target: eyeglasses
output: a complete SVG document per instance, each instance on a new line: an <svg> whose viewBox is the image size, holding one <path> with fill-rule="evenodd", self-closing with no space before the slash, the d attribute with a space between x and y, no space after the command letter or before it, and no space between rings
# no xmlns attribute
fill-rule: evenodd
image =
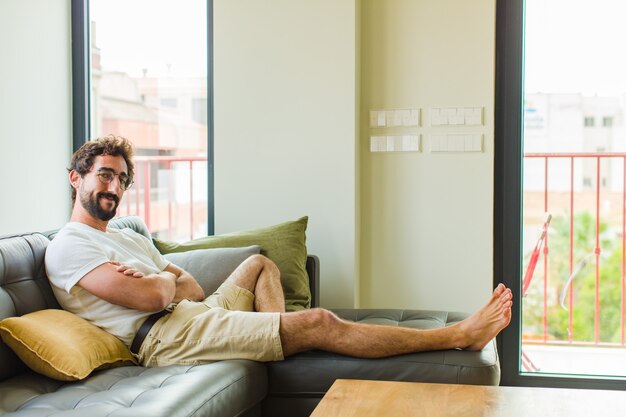
<svg viewBox="0 0 626 417"><path fill-rule="evenodd" d="M106 184L110 184L114 180L115 176L118 176L119 182L119 187L124 191L128 189L133 185L133 181L127 174L123 173L115 174L114 172L107 170L101 169L96 172L96 175L102 183Z"/></svg>

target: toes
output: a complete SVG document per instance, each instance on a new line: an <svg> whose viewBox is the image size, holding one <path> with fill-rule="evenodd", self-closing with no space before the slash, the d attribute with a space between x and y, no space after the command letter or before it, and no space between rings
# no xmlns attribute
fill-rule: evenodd
<svg viewBox="0 0 626 417"><path fill-rule="evenodd" d="M508 300L512 299L512 293L510 289L507 288L501 293L499 298L502 300Z"/></svg>
<svg viewBox="0 0 626 417"><path fill-rule="evenodd" d="M506 288L501 282L495 289L493 293L495 297L496 296L500 296L505 290Z"/></svg>

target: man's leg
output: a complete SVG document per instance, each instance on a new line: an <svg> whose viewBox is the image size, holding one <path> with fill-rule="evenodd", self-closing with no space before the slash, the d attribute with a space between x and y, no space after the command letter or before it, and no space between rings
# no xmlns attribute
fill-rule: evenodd
<svg viewBox="0 0 626 417"><path fill-rule="evenodd" d="M414 352L460 348L471 350L480 350L502 330L510 322L511 316L512 294L503 285L499 285L486 305L467 319L451 326L429 330L422 330L388 326L361 324L342 320L327 310L315 309L281 315L280 336L285 356L312 349L319 349L346 355L367 358L376 358Z"/></svg>
<svg viewBox="0 0 626 417"><path fill-rule="evenodd" d="M248 258L231 274L227 280L234 284L251 292L255 295L255 311L260 312L285 312L285 302L284 295L280 278L280 272L274 263L263 255L253 255Z"/></svg>

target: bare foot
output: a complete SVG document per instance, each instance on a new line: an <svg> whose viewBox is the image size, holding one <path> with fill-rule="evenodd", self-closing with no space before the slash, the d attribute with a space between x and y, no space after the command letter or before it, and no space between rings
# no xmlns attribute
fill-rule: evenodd
<svg viewBox="0 0 626 417"><path fill-rule="evenodd" d="M481 350L503 329L508 325L511 319L512 294L510 289L506 288L502 283L495 289L489 302L483 307L471 316L459 323L459 327L463 335L463 342L460 346L464 349L477 351Z"/></svg>

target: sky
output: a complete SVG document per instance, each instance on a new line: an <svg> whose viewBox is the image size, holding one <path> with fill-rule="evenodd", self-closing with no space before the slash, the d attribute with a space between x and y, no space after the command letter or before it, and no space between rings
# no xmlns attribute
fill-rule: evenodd
<svg viewBox="0 0 626 417"><path fill-rule="evenodd" d="M90 15L96 26L96 44L101 50L101 61L103 69L124 71L135 77L141 76L145 67L149 76L200 77L206 76L207 58L206 26L207 21L206 0L90 0Z"/></svg>
<svg viewBox="0 0 626 417"><path fill-rule="evenodd" d="M582 93L586 95L613 95L626 92L626 0L526 0L525 69L525 92L530 93ZM102 66L108 70L122 70L134 76L141 76L145 67L149 76L201 77L206 75L206 0L90 0L90 15L96 23L97 45L101 48Z"/></svg>
<svg viewBox="0 0 626 417"><path fill-rule="evenodd" d="M626 0L526 0L525 73L525 89L527 93L582 93L586 95L614 95L626 92Z"/></svg>

